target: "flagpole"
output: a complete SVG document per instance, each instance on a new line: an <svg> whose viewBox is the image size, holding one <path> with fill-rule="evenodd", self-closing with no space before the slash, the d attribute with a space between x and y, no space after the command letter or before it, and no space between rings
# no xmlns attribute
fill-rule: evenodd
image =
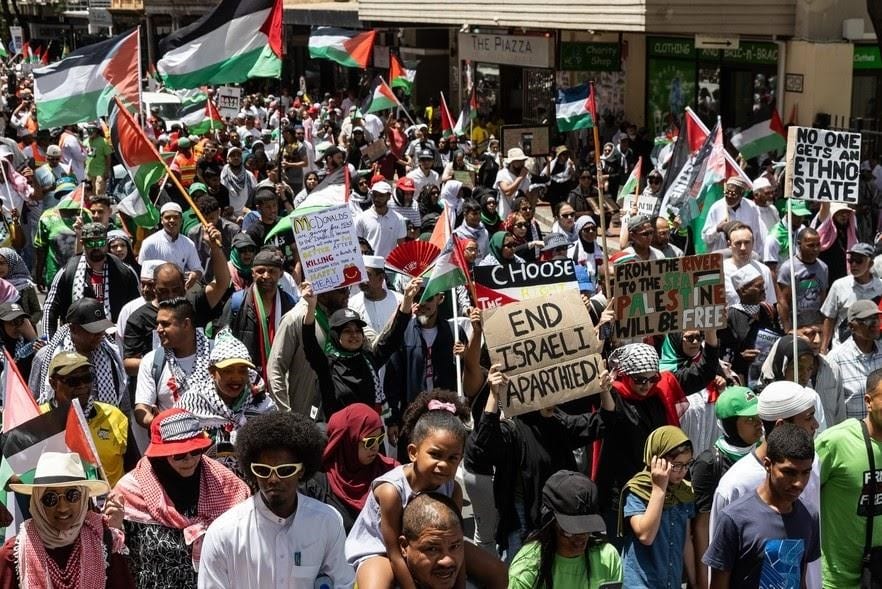
<svg viewBox="0 0 882 589"><path fill-rule="evenodd" d="M640 156L636 165L637 167L635 171L636 172L635 197L635 207L638 211L639 216L639 206L641 193L640 192L640 187L642 176L642 156Z"/></svg>
<svg viewBox="0 0 882 589"><path fill-rule="evenodd" d="M456 288L454 287L450 292L451 299L453 310L454 334L456 343L459 343L459 321L458 302L456 294ZM455 365L456 373L457 393L459 398L463 398L462 371L462 360L460 354L455 354ZM456 236L450 236L455 240Z"/></svg>
<svg viewBox="0 0 882 589"><path fill-rule="evenodd" d="M798 357L798 348L797 344L798 340L797 329L797 295L795 274L794 257L792 222L792 198L787 198L787 222L788 256L790 263L791 312L793 343L793 381L798 383Z"/></svg>
<svg viewBox="0 0 882 589"><path fill-rule="evenodd" d="M609 274L609 263L607 245L607 231L605 215L605 203L604 190L601 188L602 184L602 169L600 143L598 122L596 119L596 113L592 113L593 134L595 157L598 179L598 201L600 212L601 235L604 273ZM606 276L606 286L608 291L610 301L613 293L610 276ZM592 80L589 87L589 97L595 93L594 83ZM596 105L596 94L594 97Z"/></svg>
<svg viewBox="0 0 882 589"><path fill-rule="evenodd" d="M141 55L140 28L140 23L137 27L138 47L138 72L139 76L138 89L138 95L139 105L138 103L139 121L142 128L145 126L147 117L143 110L143 91L142 87L143 73Z"/></svg>
<svg viewBox="0 0 882 589"><path fill-rule="evenodd" d="M381 75L377 77L380 79L381 83L386 85L390 90L395 98L397 104L400 109L404 112L412 126L416 124L414 120L395 94L391 87L385 81Z"/></svg>
<svg viewBox="0 0 882 589"><path fill-rule="evenodd" d="M75 412L80 425L81 433L86 440L95 459L98 472L104 482L112 489L111 485L105 471L90 431L82 406L79 399L75 397L72 401L72 407Z"/></svg>

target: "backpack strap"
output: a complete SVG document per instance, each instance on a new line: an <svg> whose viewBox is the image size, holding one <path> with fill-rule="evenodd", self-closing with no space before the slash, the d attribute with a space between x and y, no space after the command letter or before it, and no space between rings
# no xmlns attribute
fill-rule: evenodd
<svg viewBox="0 0 882 589"><path fill-rule="evenodd" d="M159 390L161 374L166 360L164 347L160 346L154 352L153 362L151 368L151 375L155 384L157 395Z"/></svg>
<svg viewBox="0 0 882 589"><path fill-rule="evenodd" d="M231 312L229 324L231 326L236 325L247 294L251 287L234 292L230 299Z"/></svg>

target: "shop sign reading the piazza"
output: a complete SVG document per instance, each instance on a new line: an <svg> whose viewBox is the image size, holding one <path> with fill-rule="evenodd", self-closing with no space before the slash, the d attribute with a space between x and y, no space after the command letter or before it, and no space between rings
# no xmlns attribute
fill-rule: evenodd
<svg viewBox="0 0 882 589"><path fill-rule="evenodd" d="M458 38L459 44L459 59L477 62L539 68L553 68L555 63L554 56L554 41L553 37L541 35L536 36L471 33L461 33Z"/></svg>

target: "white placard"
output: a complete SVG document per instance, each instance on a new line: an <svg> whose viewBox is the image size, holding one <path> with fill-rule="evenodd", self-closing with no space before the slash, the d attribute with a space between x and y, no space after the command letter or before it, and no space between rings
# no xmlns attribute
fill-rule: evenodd
<svg viewBox="0 0 882 589"><path fill-rule="evenodd" d="M516 65L524 67L545 68L554 68L554 36L537 36L489 34L459 33L459 54L460 60L468 60L486 63Z"/></svg>
<svg viewBox="0 0 882 589"><path fill-rule="evenodd" d="M785 196L803 200L857 203L858 199L861 150L861 133L854 133L793 126L789 128L786 157Z"/></svg>
<svg viewBox="0 0 882 589"><path fill-rule="evenodd" d="M366 275L363 260L355 229L354 219L348 205L344 204L311 211L291 218L292 226L302 265L305 278L311 283L316 294L335 290L342 287L361 283Z"/></svg>
<svg viewBox="0 0 882 589"><path fill-rule="evenodd" d="M216 105L221 116L225 118L235 118L241 110L241 99L242 89L237 87L223 86L217 89L216 95Z"/></svg>

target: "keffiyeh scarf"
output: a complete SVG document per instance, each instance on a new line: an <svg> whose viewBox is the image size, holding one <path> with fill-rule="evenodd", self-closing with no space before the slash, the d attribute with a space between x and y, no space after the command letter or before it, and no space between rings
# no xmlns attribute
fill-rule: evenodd
<svg viewBox="0 0 882 589"><path fill-rule="evenodd" d="M71 301L76 301L87 296L86 292L86 288L92 286L89 277L92 272L88 264L85 253L80 256L75 272L73 280ZM109 289L109 275L107 262L105 261L102 272L102 292L92 292L97 299L103 303L105 314L109 320L111 316Z"/></svg>
<svg viewBox="0 0 882 589"><path fill-rule="evenodd" d="M35 286L31 279L31 275L22 257L13 248L0 248L0 256L5 259L9 267L9 271L4 279L9 282L20 291L29 287Z"/></svg>
<svg viewBox="0 0 882 589"><path fill-rule="evenodd" d="M208 368L210 357L210 348L208 340L201 330L196 330L195 334L196 340L196 349L194 369L188 377L178 363L174 351L168 348L164 349L166 365L168 366L171 377L166 385L172 394L173 399L177 402L190 387L190 383L210 379Z"/></svg>

